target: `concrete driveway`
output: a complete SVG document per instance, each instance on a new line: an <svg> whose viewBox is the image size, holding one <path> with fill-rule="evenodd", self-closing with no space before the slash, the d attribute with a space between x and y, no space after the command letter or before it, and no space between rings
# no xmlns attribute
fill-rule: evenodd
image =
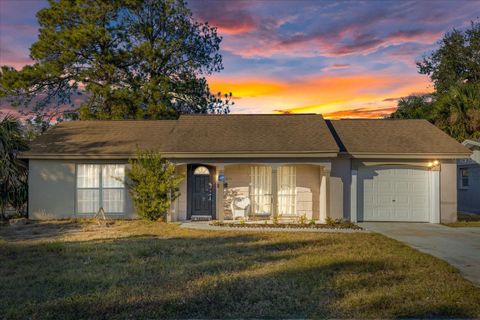
<svg viewBox="0 0 480 320"><path fill-rule="evenodd" d="M453 228L435 224L421 223L398 223L376 222L365 222L358 224L368 230L380 233L386 236L402 242L418 250L432 255L446 261L458 269L465 278L480 286L480 228Z"/></svg>

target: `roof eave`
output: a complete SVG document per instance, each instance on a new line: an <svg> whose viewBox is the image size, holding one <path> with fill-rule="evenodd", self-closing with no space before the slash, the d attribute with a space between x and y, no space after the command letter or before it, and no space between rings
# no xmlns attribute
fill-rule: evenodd
<svg viewBox="0 0 480 320"><path fill-rule="evenodd" d="M463 159L470 158L471 153L380 153L358 152L345 152L345 154L349 155L353 158L361 158L372 159L376 158L393 159L434 159L432 160L441 159Z"/></svg>
<svg viewBox="0 0 480 320"><path fill-rule="evenodd" d="M248 153L244 152L230 152L226 153L222 152L209 153L191 152L160 152L163 157L171 159L211 158L296 158L300 157L305 158L328 158L337 157L339 151L332 150L327 151L307 152L298 151L292 152L252 152ZM135 153L127 154L66 154L30 153L20 154L19 158L24 159L64 160L65 159L73 160L90 159L97 159L101 160L110 159L124 159L135 158L136 154Z"/></svg>

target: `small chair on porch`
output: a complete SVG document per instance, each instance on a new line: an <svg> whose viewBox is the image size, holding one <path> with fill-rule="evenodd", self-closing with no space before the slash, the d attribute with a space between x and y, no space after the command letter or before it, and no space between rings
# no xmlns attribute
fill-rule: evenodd
<svg viewBox="0 0 480 320"><path fill-rule="evenodd" d="M238 196L239 197L235 197L231 203L231 213L232 211L233 220L236 220L236 218L241 218L245 219L247 217L248 211L250 204L250 200L248 197Z"/></svg>

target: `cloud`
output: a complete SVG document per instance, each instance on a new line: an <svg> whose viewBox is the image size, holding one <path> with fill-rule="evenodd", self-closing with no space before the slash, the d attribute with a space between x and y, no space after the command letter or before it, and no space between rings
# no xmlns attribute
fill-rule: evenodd
<svg viewBox="0 0 480 320"><path fill-rule="evenodd" d="M258 21L256 21L256 16L249 11L250 3L243 1L231 1L226 6L224 1L191 1L190 5L195 16L197 18L201 21L207 21L211 26L216 26L221 34L238 34L251 31L257 28Z"/></svg>
<svg viewBox="0 0 480 320"><path fill-rule="evenodd" d="M384 108L357 108L353 109L341 110L323 114L324 118L330 119L351 118L383 118L388 115L395 111L398 107L388 107Z"/></svg>
<svg viewBox="0 0 480 320"><path fill-rule="evenodd" d="M321 71L325 72L343 70L349 69L351 68L351 64L345 63L337 63L330 65L321 69Z"/></svg>
<svg viewBox="0 0 480 320"><path fill-rule="evenodd" d="M233 97L239 98L233 107L231 112L242 112L246 110L250 112L267 113L275 112L304 113L312 112L317 113L330 113L341 110L364 108L367 105L378 109L397 106L392 97L406 96L412 93L421 91L428 92L430 84L428 77L414 74L409 76L404 75L400 77L394 73L363 73L361 74L331 75L322 75L306 76L295 79L290 79L262 78L255 75L238 77L219 76L208 79L213 92L221 91L226 92L232 91Z"/></svg>
<svg viewBox="0 0 480 320"><path fill-rule="evenodd" d="M252 36L245 39L239 39L238 44L232 41L228 41L224 49L232 53L245 58L256 57L269 57L278 55L291 56L313 57L317 56L330 57L339 57L351 55L365 55L373 53L382 48L406 43L410 42L432 44L441 36L441 32L425 30L405 30L383 35L378 35L374 33L362 33L346 31L334 34L297 34L285 39L279 39L275 36L256 39ZM356 29L348 27L347 29Z"/></svg>
<svg viewBox="0 0 480 320"><path fill-rule="evenodd" d="M452 2L443 2L435 6L427 2L367 2L362 4L346 2L332 4L321 2L303 2L297 6L291 5L286 11L282 2L267 1L263 2L234 2L225 9L226 13L215 16L207 5L218 1L207 1L204 9L224 27L227 23L229 27L222 48L231 53L244 58L264 58L280 56L299 57L333 57L355 55L367 55L387 47L413 43L430 45L436 42L442 34L452 27L458 27L479 15L480 11L474 1L460 1L457 6ZM442 17L442 21L434 19L425 19L426 16ZM289 22L287 28L278 28L283 25L281 21ZM273 28L269 21L276 21L277 25ZM228 31L237 26L235 34Z"/></svg>

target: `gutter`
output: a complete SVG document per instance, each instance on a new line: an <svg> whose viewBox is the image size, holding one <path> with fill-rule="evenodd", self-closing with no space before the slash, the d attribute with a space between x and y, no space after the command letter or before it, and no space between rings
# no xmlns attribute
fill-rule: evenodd
<svg viewBox="0 0 480 320"><path fill-rule="evenodd" d="M243 152L233 153L176 153L160 152L164 158L173 159L189 159L202 158L206 159L213 158L334 158L338 156L338 151L330 151L328 152L301 152L279 153L247 153ZM87 159L115 159L120 160L135 158L137 154L55 154L33 154L25 153L19 155L19 159L38 159L53 160L70 159L74 160Z"/></svg>

